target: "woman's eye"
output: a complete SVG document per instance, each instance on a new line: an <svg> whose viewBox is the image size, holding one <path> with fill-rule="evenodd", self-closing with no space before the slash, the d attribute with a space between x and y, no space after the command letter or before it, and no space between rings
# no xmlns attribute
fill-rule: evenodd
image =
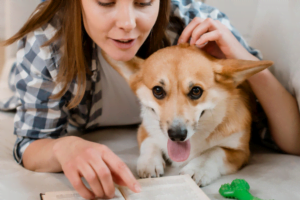
<svg viewBox="0 0 300 200"><path fill-rule="evenodd" d="M149 6L153 5L152 4L152 1L148 1L150 2L136 2L135 4L142 7Z"/></svg>
<svg viewBox="0 0 300 200"><path fill-rule="evenodd" d="M135 2L135 5L142 7L151 6L152 4L152 0L148 2L141 2L139 1ZM99 1L98 0L98 4L101 6L106 7L112 6L116 3L114 2L110 2L106 3Z"/></svg>
<svg viewBox="0 0 300 200"><path fill-rule="evenodd" d="M158 99L163 99L164 98L166 94L163 88L159 86L155 86L152 90L153 91L153 95Z"/></svg>
<svg viewBox="0 0 300 200"><path fill-rule="evenodd" d="M114 2L105 3L98 1L98 3L100 6L107 7L114 5Z"/></svg>
<svg viewBox="0 0 300 200"><path fill-rule="evenodd" d="M195 100L200 98L202 96L203 90L199 87L193 87L191 91L190 91L188 95L191 99Z"/></svg>

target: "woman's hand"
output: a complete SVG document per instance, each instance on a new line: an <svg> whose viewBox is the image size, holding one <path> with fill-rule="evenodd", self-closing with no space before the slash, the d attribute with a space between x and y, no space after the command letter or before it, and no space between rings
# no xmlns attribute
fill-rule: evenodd
<svg viewBox="0 0 300 200"><path fill-rule="evenodd" d="M217 58L225 58L253 60L253 59L257 60L258 59L248 52L239 42L227 27L218 20L214 20L210 18L204 19L197 17L195 17L186 27L183 31L178 41L178 44L182 43L186 43L190 41L190 45L195 45L208 53L213 56Z"/></svg>
<svg viewBox="0 0 300 200"><path fill-rule="evenodd" d="M62 169L74 188L83 198L92 199L96 197L109 198L113 198L115 191L114 182L120 185L127 186L134 192L139 192L140 188L139 184L132 174L131 172L124 162L112 152L109 148L104 145L88 141L78 137L72 136L62 138L53 148L54 154L56 158L61 165ZM87 188L82 181L81 177L85 178L90 186L92 191Z"/></svg>

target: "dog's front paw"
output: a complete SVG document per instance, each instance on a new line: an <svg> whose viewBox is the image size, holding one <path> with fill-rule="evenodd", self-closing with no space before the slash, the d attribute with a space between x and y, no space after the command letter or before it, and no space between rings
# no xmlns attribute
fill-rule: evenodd
<svg viewBox="0 0 300 200"><path fill-rule="evenodd" d="M148 156L141 156L138 158L137 167L137 172L140 178L161 177L159 176L162 176L164 174L165 162L162 156L146 157Z"/></svg>
<svg viewBox="0 0 300 200"><path fill-rule="evenodd" d="M189 164L182 169L181 168L180 175L182 175L187 174L191 176L191 178L195 181L198 186L205 186L209 184L216 179L221 176L221 175L218 170L213 167L203 166L194 166L191 164Z"/></svg>

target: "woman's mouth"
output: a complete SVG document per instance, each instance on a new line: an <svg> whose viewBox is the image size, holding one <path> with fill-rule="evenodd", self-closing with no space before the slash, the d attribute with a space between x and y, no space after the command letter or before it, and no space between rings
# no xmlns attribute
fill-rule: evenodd
<svg viewBox="0 0 300 200"><path fill-rule="evenodd" d="M114 44L117 48L124 49L128 49L130 48L135 44L136 40L137 39L111 39Z"/></svg>

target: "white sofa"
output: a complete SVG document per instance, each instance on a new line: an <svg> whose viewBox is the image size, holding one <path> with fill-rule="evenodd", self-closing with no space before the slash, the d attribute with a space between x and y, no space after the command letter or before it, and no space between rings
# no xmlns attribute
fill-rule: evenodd
<svg viewBox="0 0 300 200"><path fill-rule="evenodd" d="M228 15L232 22L241 32L249 42L253 46L261 50L265 59L275 60L275 64L272 70L277 77L292 94L299 96L299 67L300 41L297 36L300 31L300 11L300 2L295 0L247 0L242 1L238 0L207 0L206 3L217 7ZM252 145L252 156L249 164L237 173L222 177L202 189L212 200L217 200L224 199L218 194L218 190L221 184L228 183L237 178L242 178L249 182L252 194L263 199L290 200L300 199L300 192L299 188L300 182L300 157L283 154L279 154L263 147ZM28 171L20 166L13 160L12 149L15 139L13 132L13 119L14 113L6 113L0 112L0 160L0 200L38 200L40 192L69 190L73 188L66 178L63 173L39 173ZM106 144L119 156L126 162L136 176L135 166L138 155L138 148L136 138L136 127L130 127L124 127L103 129L84 135L84 138ZM7 0L6 4L10 10L7 12L8 36L17 30L18 26L23 23L25 19L37 3L37 0ZM7 76L3 72L0 85L1 95L9 95L8 91L4 91ZM166 175L172 175L177 173L179 169L173 168L167 168ZM15 53L12 46L8 54L8 58L13 58ZM9 59L5 69L9 69L10 63L13 59ZM70 128L70 132L74 134L80 134L75 130ZM15 21L10 21L13 16ZM298 80L298 90L296 86Z"/></svg>

